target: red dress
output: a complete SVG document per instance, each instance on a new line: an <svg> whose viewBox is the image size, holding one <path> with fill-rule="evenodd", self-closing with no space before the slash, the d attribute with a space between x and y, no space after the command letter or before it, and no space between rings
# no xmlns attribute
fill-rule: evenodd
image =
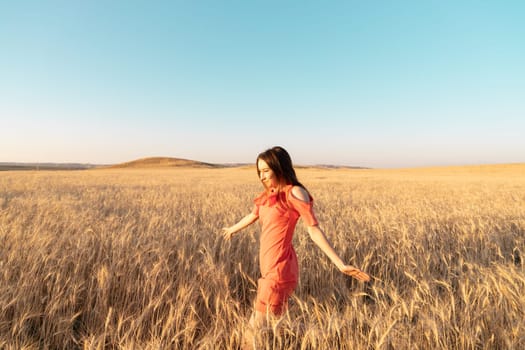
<svg viewBox="0 0 525 350"><path fill-rule="evenodd" d="M261 226L259 262L262 277L258 281L258 287L255 308L261 312L270 311L274 314L279 315L285 310L287 301L297 284L299 273L297 257L292 244L292 240L297 221L301 217L309 227L319 224L313 212L313 198L307 203L295 197L292 193L293 185L287 185L279 192L272 194L265 191L255 199L255 205L252 213L259 217Z"/></svg>

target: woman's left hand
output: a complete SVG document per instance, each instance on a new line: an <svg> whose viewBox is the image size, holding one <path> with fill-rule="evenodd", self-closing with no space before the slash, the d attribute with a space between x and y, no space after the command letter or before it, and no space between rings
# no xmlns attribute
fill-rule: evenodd
<svg viewBox="0 0 525 350"><path fill-rule="evenodd" d="M230 240L234 233L232 229L229 227L226 227L222 228L222 235L226 240Z"/></svg>
<svg viewBox="0 0 525 350"><path fill-rule="evenodd" d="M370 281L370 276L366 273L357 268L350 265L345 265L340 268L341 272L363 282L367 282Z"/></svg>

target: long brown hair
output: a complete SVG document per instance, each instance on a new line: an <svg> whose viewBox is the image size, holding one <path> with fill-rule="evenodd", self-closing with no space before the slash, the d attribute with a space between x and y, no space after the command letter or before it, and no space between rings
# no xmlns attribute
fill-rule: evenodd
<svg viewBox="0 0 525 350"><path fill-rule="evenodd" d="M293 166L291 158L288 152L283 148L279 146L275 146L261 153L257 156L256 165L260 159L266 162L270 168L274 173L276 177L278 182L282 184L290 184L294 186L300 186L306 189L298 180ZM260 171L257 165L257 173L260 179Z"/></svg>

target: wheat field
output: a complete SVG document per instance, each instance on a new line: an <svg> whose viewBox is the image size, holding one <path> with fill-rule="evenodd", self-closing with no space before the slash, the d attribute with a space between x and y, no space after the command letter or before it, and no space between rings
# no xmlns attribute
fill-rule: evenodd
<svg viewBox="0 0 525 350"><path fill-rule="evenodd" d="M0 349L240 349L252 308L258 274L258 225L253 225L226 243L219 234L222 227L233 224L252 209L253 198L262 190L253 167L217 169L117 169L109 170L0 172ZM525 164L511 165L390 170L298 169L298 176L315 198L315 208L321 226L342 258L372 274L373 280L365 285L339 273L308 236L300 221L293 241L299 258L301 278L288 313L276 327L258 333L253 343L260 349L525 349L525 274L523 262L525 251Z"/></svg>

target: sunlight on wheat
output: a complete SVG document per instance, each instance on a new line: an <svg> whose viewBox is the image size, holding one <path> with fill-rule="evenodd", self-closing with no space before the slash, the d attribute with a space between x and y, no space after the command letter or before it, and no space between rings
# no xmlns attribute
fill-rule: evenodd
<svg viewBox="0 0 525 350"><path fill-rule="evenodd" d="M227 243L219 236L220 228L235 222L252 209L252 200L261 189L253 169L153 169L145 170L102 170L59 172L0 172L0 349L66 348L71 349L238 349L243 343L258 279L258 225L253 225ZM340 170L298 169L299 178L314 196L317 216L332 243L345 260L362 268L373 276L372 283L361 284L341 274L309 239L304 226L298 225L294 241L302 274L288 314L276 324L256 335L252 342L260 349L516 349L525 347L525 278L522 253L525 249L525 165L393 170Z"/></svg>

